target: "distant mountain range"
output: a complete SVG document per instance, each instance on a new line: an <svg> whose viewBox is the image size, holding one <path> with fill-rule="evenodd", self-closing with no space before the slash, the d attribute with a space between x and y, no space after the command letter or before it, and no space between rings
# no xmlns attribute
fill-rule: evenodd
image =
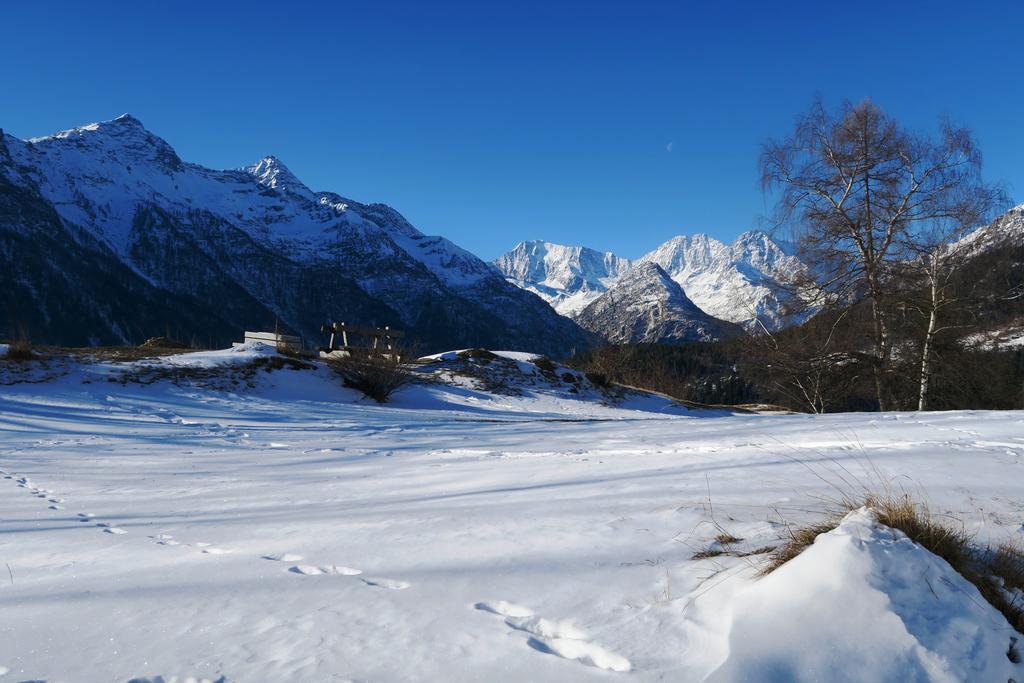
<svg viewBox="0 0 1024 683"><path fill-rule="evenodd" d="M333 320L404 328L424 352L477 345L562 355L593 342L594 338L538 298L507 282L493 267L444 238L423 235L393 209L383 204L362 204L333 193L312 191L271 155L244 169L215 170L181 160L172 147L128 114L119 118L25 141L0 132L0 335L15 336L22 328L36 341L71 345L136 343L148 337L165 334L219 345L240 337L242 329L284 327L316 342L322 322Z"/></svg>
<svg viewBox="0 0 1024 683"><path fill-rule="evenodd" d="M763 232L746 232L729 245L702 234L675 237L635 261L583 247L558 245L546 242L523 242L493 262L509 281L544 298L558 311L603 337L620 341L666 341L712 339L745 330L756 331L763 325L771 331L800 320L786 309L791 302L786 283L805 269L790 246ZM675 316L674 325L668 324L666 314ZM680 289L674 292L662 275ZM668 300L686 303L667 306ZM624 307L620 303L628 299L631 305ZM650 296L653 287L661 294ZM646 329L639 320L651 323ZM639 277L627 277L640 270ZM633 331L624 337L621 330ZM609 305L612 298L620 305ZM608 316L625 316L614 320Z"/></svg>

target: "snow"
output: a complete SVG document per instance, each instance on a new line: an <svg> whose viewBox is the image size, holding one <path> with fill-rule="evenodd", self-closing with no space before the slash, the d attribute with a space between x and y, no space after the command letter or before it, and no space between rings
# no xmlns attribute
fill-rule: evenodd
<svg viewBox="0 0 1024 683"><path fill-rule="evenodd" d="M143 364L157 364L175 367L210 368L234 364L240 364L253 361L258 358L278 355L276 350L273 346L256 341L237 345L230 349L193 352L164 357L150 361L142 361Z"/></svg>
<svg viewBox="0 0 1024 683"><path fill-rule="evenodd" d="M960 340L966 346L977 346L986 350L1010 350L1024 346L1024 324L1017 322L1000 328L987 330L966 335Z"/></svg>
<svg viewBox="0 0 1024 683"><path fill-rule="evenodd" d="M140 680L533 680L794 680L1023 680L1024 669L1009 662L1007 626L944 563L859 513L768 578L756 577L763 555L692 558L724 528L740 539L734 550L748 552L779 543L787 524L814 521L836 488L892 486L925 494L933 510L961 520L981 544L1024 538L1019 478L1024 461L1024 413L975 411L918 414L762 415L680 409L654 394L606 404L586 391L573 395L537 386L511 397L456 384L417 385L399 391L393 404L377 405L322 371L261 372L255 387L224 392L164 381L146 385L104 381L122 366L76 366L50 382L0 385L0 664L14 680L97 682ZM263 351L247 350L171 356L161 362L216 367Z"/></svg>
<svg viewBox="0 0 1024 683"><path fill-rule="evenodd" d="M536 360L542 357L540 354L535 354L526 352L504 351L494 351L493 353L498 356L512 360L519 361L528 362Z"/></svg>

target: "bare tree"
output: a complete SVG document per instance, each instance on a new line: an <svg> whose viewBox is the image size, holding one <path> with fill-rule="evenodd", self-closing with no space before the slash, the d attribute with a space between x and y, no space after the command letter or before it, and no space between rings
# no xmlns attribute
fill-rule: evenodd
<svg viewBox="0 0 1024 683"><path fill-rule="evenodd" d="M797 230L797 243L806 261L814 265L809 281L815 306L842 305L865 297L871 312L871 351L864 355L870 362L880 411L890 406L887 382L893 352L888 315L894 303L891 277L894 266L908 258L908 246L917 244L919 235L936 230L937 226L975 226L981 223L998 193L980 179L981 157L968 130L943 121L935 137L916 135L902 128L869 99L855 105L845 102L834 112L827 111L819 99L797 122L791 137L765 143L760 160L763 188L781 191L777 208L779 221L793 224Z"/></svg>

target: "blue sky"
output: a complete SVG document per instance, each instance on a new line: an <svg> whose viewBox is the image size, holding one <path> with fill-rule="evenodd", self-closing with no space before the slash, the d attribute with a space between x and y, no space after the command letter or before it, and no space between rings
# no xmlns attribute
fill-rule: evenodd
<svg viewBox="0 0 1024 683"><path fill-rule="evenodd" d="M830 103L869 96L909 127L932 128L941 114L972 127L981 143L988 178L1004 182L1017 203L1024 200L1024 33L1024 3L1018 2L561 3L553 2L225 3L207 2L66 3L8 3L0 48L0 127L22 138L131 112L175 147L183 158L215 167L241 167L266 154L276 154L313 189L332 190L360 201L381 201L396 207L424 232L444 235L485 258L493 258L525 238L584 244L634 258L676 234L705 232L725 240L756 226L771 204L758 188L756 162L762 141L788 132L796 115L819 93Z"/></svg>

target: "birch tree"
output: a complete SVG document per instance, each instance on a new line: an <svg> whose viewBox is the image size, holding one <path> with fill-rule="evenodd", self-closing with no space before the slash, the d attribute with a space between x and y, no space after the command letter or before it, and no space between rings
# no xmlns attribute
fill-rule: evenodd
<svg viewBox="0 0 1024 683"><path fill-rule="evenodd" d="M979 225L991 206L996 192L981 180L981 156L969 130L942 121L936 135L920 135L904 129L869 99L855 105L846 101L832 113L819 100L798 119L790 137L765 142L760 161L763 189L778 192L777 219L794 227L802 258L813 267L803 291L812 291L812 306L844 306L863 299L870 310L870 347L862 355L871 367L879 409L888 410L892 403L887 384L892 363L893 341L888 317L899 298L892 282L895 267L913 253L921 235L955 226L959 229Z"/></svg>

